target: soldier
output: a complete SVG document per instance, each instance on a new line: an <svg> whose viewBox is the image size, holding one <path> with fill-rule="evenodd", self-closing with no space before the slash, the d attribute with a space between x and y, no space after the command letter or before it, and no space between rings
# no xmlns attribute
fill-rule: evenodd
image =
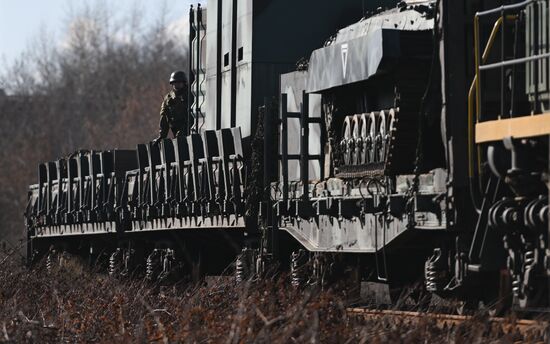
<svg viewBox="0 0 550 344"><path fill-rule="evenodd" d="M159 141L167 137L169 129L171 129L173 136L186 135L188 127L188 110L187 87L187 79L186 74L182 71L176 71L171 74L170 83L172 86L172 90L165 96L161 105L159 129L159 137L153 140L153 144L158 144Z"/></svg>

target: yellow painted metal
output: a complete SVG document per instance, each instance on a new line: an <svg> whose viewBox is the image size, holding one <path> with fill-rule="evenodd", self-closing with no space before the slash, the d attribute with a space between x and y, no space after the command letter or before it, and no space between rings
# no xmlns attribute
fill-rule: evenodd
<svg viewBox="0 0 550 344"><path fill-rule="evenodd" d="M480 100L481 96L480 87L480 77L479 68L480 64L479 49L478 50L479 44L479 18L476 14L474 22L474 40L475 50L474 48L475 56L475 79L474 79L476 87L475 86L476 92L476 115L479 119L480 109ZM502 19L497 20L497 23L502 23Z"/></svg>
<svg viewBox="0 0 550 344"><path fill-rule="evenodd" d="M543 113L545 114L533 115L488 121L477 123L475 128L476 134L475 140L476 144L498 141L508 137L519 138L525 138L546 135L550 135L550 113Z"/></svg>

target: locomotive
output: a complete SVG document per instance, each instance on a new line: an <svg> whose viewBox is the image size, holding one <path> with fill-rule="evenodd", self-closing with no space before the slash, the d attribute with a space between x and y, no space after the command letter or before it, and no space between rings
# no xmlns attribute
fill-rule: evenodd
<svg viewBox="0 0 550 344"><path fill-rule="evenodd" d="M259 273L274 262L290 270L292 284L344 282L354 286L373 281L388 286L391 297L399 297L411 285L420 283L423 291L445 299L461 300L463 304L532 310L549 306L550 258L548 218L550 107L549 5L547 0L490 0L486 1L416 0L385 3L390 8L365 7L364 1L208 0L208 12L199 6L190 10L189 65L190 130L188 135L140 145L134 150L78 151L67 157L38 165L38 183L30 186L25 216L28 262L68 251L107 265L111 274L131 274L139 270L154 281L181 275L196 279L206 274L223 274L231 265L238 281Z"/></svg>

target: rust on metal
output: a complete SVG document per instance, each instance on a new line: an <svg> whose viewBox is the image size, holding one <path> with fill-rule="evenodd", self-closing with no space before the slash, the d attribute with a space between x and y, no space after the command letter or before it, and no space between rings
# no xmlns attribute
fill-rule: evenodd
<svg viewBox="0 0 550 344"><path fill-rule="evenodd" d="M347 314L354 316L358 316L370 319L378 319L387 317L400 318L404 321L413 322L419 322L425 320L435 321L438 327L443 328L443 327L456 326L468 322L473 322L481 319L475 316L422 312L391 310L380 310L364 308L347 308ZM523 333L532 332L543 333L550 325L548 322L544 321L525 319L519 319L496 317L490 317L485 320L493 326L500 326L503 333L507 333L518 332Z"/></svg>

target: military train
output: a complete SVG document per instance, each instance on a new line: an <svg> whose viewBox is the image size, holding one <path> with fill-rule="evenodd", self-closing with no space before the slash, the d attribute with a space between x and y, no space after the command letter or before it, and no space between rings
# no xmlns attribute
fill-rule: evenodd
<svg viewBox="0 0 550 344"><path fill-rule="evenodd" d="M189 14L189 134L155 143L139 144L135 150L80 150L67 157L38 165L38 182L30 187L25 215L29 262L65 251L87 257L90 261L105 264L111 274L142 274L150 279L189 278L233 272L240 281L274 264L289 270L292 284L342 282L357 285L368 282L387 284L392 298L412 284L420 284L424 292L467 304L530 310L549 307L550 257L548 220L550 107L550 8L547 0L428 1L424 0L386 1L383 8L371 1L208 0L208 9L192 7Z"/></svg>

